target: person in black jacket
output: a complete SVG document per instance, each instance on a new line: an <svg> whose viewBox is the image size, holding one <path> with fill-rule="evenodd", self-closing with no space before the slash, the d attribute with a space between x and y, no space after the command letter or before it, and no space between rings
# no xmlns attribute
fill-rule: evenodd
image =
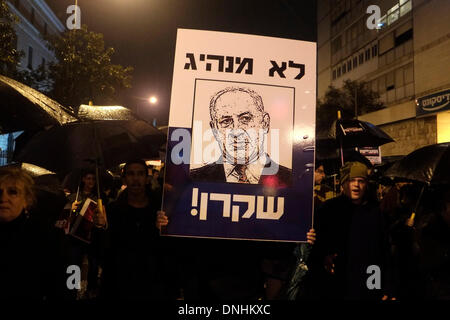
<svg viewBox="0 0 450 320"><path fill-rule="evenodd" d="M167 259L164 239L160 238L158 230L155 225L156 213L161 203L161 194L149 192L145 185L149 182L147 166L143 160L135 160L127 163L123 170L123 180L127 187L115 202L111 203L107 209L109 227L107 231L108 241L104 270L103 293L105 298L143 299L158 300L172 298L176 295L172 289L171 278L165 274L171 266L166 264Z"/></svg>
<svg viewBox="0 0 450 320"><path fill-rule="evenodd" d="M50 225L45 223L45 219L33 219L33 213L30 209L35 201L32 178L19 168L0 168L0 300L23 298L37 300L49 299L58 297L57 293L65 282L63 278L62 264L59 259L56 234L52 230Z"/></svg>
<svg viewBox="0 0 450 320"><path fill-rule="evenodd" d="M368 196L367 185L368 169L364 164L357 162L348 162L341 170L341 183L343 190L343 194L336 198L326 201L318 212L316 218L317 242L312 254L316 278L315 294L322 298L364 299L381 299L386 292L390 291L389 282L388 246L384 222L377 203ZM372 267L379 268L380 273L376 275L377 271L373 271ZM374 278L369 277L375 274ZM375 279L379 275L379 280Z"/></svg>

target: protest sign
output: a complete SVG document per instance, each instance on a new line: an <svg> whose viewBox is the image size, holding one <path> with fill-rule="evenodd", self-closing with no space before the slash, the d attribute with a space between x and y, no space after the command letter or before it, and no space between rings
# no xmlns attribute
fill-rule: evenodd
<svg viewBox="0 0 450 320"><path fill-rule="evenodd" d="M162 230L162 234L176 236L287 241L306 241L306 232L312 227L316 96L316 44L311 42L241 34L196 30L178 29L170 109L163 209L169 218L169 225Z"/></svg>

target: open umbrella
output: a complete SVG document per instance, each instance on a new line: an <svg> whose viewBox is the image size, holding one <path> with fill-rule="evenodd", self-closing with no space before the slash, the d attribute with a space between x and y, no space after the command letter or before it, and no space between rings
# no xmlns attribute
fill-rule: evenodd
<svg viewBox="0 0 450 320"><path fill-rule="evenodd" d="M26 130L27 129L37 130L52 125L59 125L77 120L72 110L61 105L38 91L10 78L0 75L0 134Z"/></svg>
<svg viewBox="0 0 450 320"><path fill-rule="evenodd" d="M433 185L450 184L450 143L441 143L427 146L414 151L395 163L386 171L384 175L391 178L395 178L405 180L422 182L428 185Z"/></svg>
<svg viewBox="0 0 450 320"><path fill-rule="evenodd" d="M426 146L414 151L395 163L385 172L384 176L398 180L419 182L423 184L420 194L416 202L415 208L408 222L411 227L414 222L415 215L425 189L427 187L434 185L450 185L450 143L442 143Z"/></svg>
<svg viewBox="0 0 450 320"><path fill-rule="evenodd" d="M122 106L102 106L86 105L82 104L78 109L77 116L80 120L84 121L105 120L138 120L139 118L129 109Z"/></svg>
<svg viewBox="0 0 450 320"><path fill-rule="evenodd" d="M61 126L55 126L47 130L40 131L28 141L19 143L20 148L16 150L13 158L17 161L26 162L38 165L58 173L66 173L74 169L84 167L87 161L93 161L95 165L97 186L98 208L102 215L102 203L99 184L99 167L103 166L107 168L112 167L129 160L138 158L149 159L159 156L158 150L166 140L165 135L143 120L100 120L94 121L69 123Z"/></svg>
<svg viewBox="0 0 450 320"><path fill-rule="evenodd" d="M44 168L28 163L12 163L2 167L8 168L9 167L14 168L18 168L25 172L34 179L34 188L38 191L42 191L50 193L59 194L63 191L59 180L56 174Z"/></svg>
<svg viewBox="0 0 450 320"><path fill-rule="evenodd" d="M369 122L352 119L342 119L338 118L338 120L334 121L328 132L320 134L318 134L317 145L319 152L323 154L333 154L335 150L340 149L341 161L343 165L344 157L343 149L355 147L376 147L395 141L393 139L378 127Z"/></svg>
<svg viewBox="0 0 450 320"><path fill-rule="evenodd" d="M76 192L80 185L83 175L89 172L95 172L96 168L95 163L90 163L86 162L87 164L85 167L76 169L72 171L64 177L62 184L63 188L69 190L73 193ZM99 177L98 177L100 185L104 189L106 189L112 185L115 178L111 172L103 167L99 167Z"/></svg>
<svg viewBox="0 0 450 320"><path fill-rule="evenodd" d="M147 122L142 120L103 120L99 121L77 122L53 127L48 130L42 130L30 138L25 135L23 139L20 135L16 140L17 144L13 160L35 164L61 174L67 173L75 169L85 167L87 162L92 161L106 168L110 168L131 159L150 159L159 157L159 149L166 141L165 135Z"/></svg>
<svg viewBox="0 0 450 320"><path fill-rule="evenodd" d="M394 142L394 140L377 126L371 123L353 119L348 120L340 119L333 123L329 137L331 137L338 141L342 139L342 148L355 147L377 147L387 143Z"/></svg>

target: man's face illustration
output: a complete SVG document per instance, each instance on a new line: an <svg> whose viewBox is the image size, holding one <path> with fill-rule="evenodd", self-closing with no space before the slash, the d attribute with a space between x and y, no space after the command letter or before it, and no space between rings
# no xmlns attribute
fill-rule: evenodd
<svg viewBox="0 0 450 320"><path fill-rule="evenodd" d="M270 118L268 114L259 109L255 101L247 92L237 91L232 91L222 94L216 101L215 108L210 125L222 151L223 156L230 162L242 164L246 164L255 161L264 150L264 135L268 132L270 124Z"/></svg>

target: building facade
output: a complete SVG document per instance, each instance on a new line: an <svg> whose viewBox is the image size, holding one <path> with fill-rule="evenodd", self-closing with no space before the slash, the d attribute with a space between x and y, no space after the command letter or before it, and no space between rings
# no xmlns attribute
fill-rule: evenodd
<svg viewBox="0 0 450 320"><path fill-rule="evenodd" d="M444 0L318 0L318 99L323 97L329 85L341 87L347 79L367 82L370 87L379 94L381 100L388 108L360 116L359 119L378 125L397 142L385 145L381 148L383 156L393 156L404 155L420 147L431 144L450 141L450 90L450 18L450 1ZM380 9L379 19L373 20L373 5ZM376 20L376 28L369 24Z"/></svg>
<svg viewBox="0 0 450 320"><path fill-rule="evenodd" d="M19 23L14 27L17 35L17 49L23 51L24 55L21 60L19 68L33 70L37 68L43 63L54 61L55 57L53 53L47 49L46 43L44 37L48 35L56 35L64 31L64 26L49 7L44 0L8 0L7 2L10 8L11 12L15 14L19 19Z"/></svg>
<svg viewBox="0 0 450 320"><path fill-rule="evenodd" d="M42 63L46 63L55 60L55 56L47 47L44 37L48 35L56 35L64 31L64 26L58 19L54 13L43 0L8 0L7 3L11 12L19 18L19 22L15 25L15 29L17 36L17 49L23 51L24 54L19 64L18 68L24 70L33 70L39 67ZM10 159L13 148L12 144L15 137L19 134L10 134L0 135L0 165L6 164Z"/></svg>

